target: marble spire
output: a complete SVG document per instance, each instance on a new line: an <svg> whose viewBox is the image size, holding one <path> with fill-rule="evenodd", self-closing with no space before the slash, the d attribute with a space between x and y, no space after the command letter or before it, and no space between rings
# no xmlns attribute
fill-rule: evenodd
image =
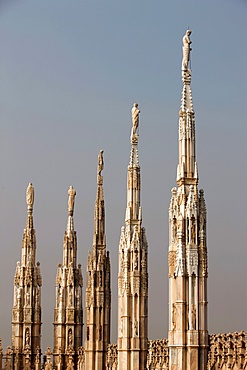
<svg viewBox="0 0 247 370"><path fill-rule="evenodd" d="M190 35L191 31L187 30L183 38L182 82L183 84L181 105L179 115L179 162L177 170L177 188L173 188L169 211L169 251L168 255L169 275L169 370L206 370L208 341L207 320L207 256L206 233L206 208L203 190L198 191L198 174L195 150L195 118L192 100L191 83L192 72L189 68L191 45Z"/></svg>
<svg viewBox="0 0 247 370"><path fill-rule="evenodd" d="M41 348L41 291L42 281L39 262L36 263L36 238L33 220L34 190L32 183L29 183L26 192L27 213L26 226L24 230L22 242L22 251L21 262L17 262L16 270L14 280L14 300L12 312L12 346L15 352L14 361L16 366L24 361L24 357L21 354L25 353L30 367L34 367L36 351L37 351L37 347Z"/></svg>
<svg viewBox="0 0 247 370"><path fill-rule="evenodd" d="M67 365L73 360L76 366L76 361L77 357L74 354L78 352L82 345L82 330L83 320L82 297L82 284L83 286L81 265L77 263L77 237L76 232L74 229L74 218L73 220L76 191L71 185L68 192L68 214L67 227L64 234L63 249L63 264L58 264L56 280L56 299L54 311L54 347L53 356L54 366L56 370L62 370L66 369Z"/></svg>
<svg viewBox="0 0 247 370"><path fill-rule="evenodd" d="M105 219L105 209L103 189L103 179L102 172L104 168L103 150L101 150L98 156L97 179L97 189L94 213L94 230L92 251L88 253L87 273L86 292L86 327L85 350L85 368L92 370L104 370L106 366L107 347L110 342L111 297L110 278L110 258L109 254L106 250Z"/></svg>
<svg viewBox="0 0 247 370"><path fill-rule="evenodd" d="M121 231L119 247L119 263L118 286L118 370L146 370L148 327L148 268L147 264L148 250L148 246L145 233L145 229L142 226L142 213L140 203L140 193L141 189L140 172L140 168L138 154L138 137L139 115L140 111L136 102L132 109L132 120L130 161L128 166L127 183L127 203L125 221L125 227L122 227Z"/></svg>

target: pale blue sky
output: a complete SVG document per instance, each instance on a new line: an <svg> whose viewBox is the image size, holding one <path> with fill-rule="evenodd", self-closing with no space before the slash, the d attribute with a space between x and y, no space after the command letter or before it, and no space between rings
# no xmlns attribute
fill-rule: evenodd
<svg viewBox="0 0 247 370"><path fill-rule="evenodd" d="M247 329L246 214L246 111L247 88L246 66L247 2L238 0L208 1L89 0L0 0L0 190L1 198L0 221L1 245L0 274L0 336L5 347L11 343L11 314L15 265L21 254L21 241L26 218L25 190L30 181L35 187L34 220L37 238L37 258L41 263L43 282L42 298L43 346L53 345L53 327L54 289L57 264L62 261L62 241L67 219L67 191L70 184L77 189L75 212L75 226L78 236L78 263L82 263L85 276L87 250L92 248L93 213L96 190L97 155L101 148L105 151L104 187L106 208L107 247L111 254L112 274L112 342L116 341L117 301L117 255L120 229L124 222L126 195L126 174L130 148L129 139L131 124L130 111L134 101L138 102L141 110L140 121L139 156L142 169L142 191L143 225L146 229L149 246L149 339L167 337L168 280L167 274L168 222L170 190L176 183L178 117L181 95L181 40L188 26L192 29L192 88L194 108L196 113L197 153L200 180L199 186L204 189L208 212L209 291L209 332L221 332Z"/></svg>

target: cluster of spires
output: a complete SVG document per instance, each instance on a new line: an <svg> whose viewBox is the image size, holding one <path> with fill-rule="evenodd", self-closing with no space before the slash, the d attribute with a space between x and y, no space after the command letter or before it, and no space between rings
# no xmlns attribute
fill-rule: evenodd
<svg viewBox="0 0 247 370"><path fill-rule="evenodd" d="M83 283L81 265L77 263L77 239L73 219L76 191L71 185L68 191L68 220L63 243L63 263L58 265L56 280L56 302L54 312L54 336L53 365L56 370L82 369L91 370L115 369L124 370L146 369L147 357L152 364L152 351L148 352L148 246L145 230L142 226L142 211L140 203L141 180L138 153L138 131L140 111L136 102L132 109L132 126L130 139L131 147L127 179L127 201L125 225L121 230L119 249L118 300L118 346L110 345L111 290L110 285L110 255L106 250L105 213L102 172L104 168L103 149L98 156L97 181L97 190L94 215L94 231L92 251L89 251L86 278L86 303L85 340L83 344L82 328L83 324L82 291ZM177 189L173 188L169 211L170 233L169 256L169 338L162 345L169 346L170 360L169 369L195 369L206 370L207 344L207 258L206 235L206 207L202 189L198 192L198 173L195 152L195 121L190 83L192 74L189 68L191 45L190 37L191 31L187 30L183 40L182 78L183 85L179 122L179 161L177 171ZM36 242L33 221L34 189L31 183L27 187L26 197L28 212L26 227L24 231L22 249L22 263L17 263L15 278L15 295L12 316L12 343L17 369L41 369L41 290L42 282L39 263L35 264ZM46 353L45 369L52 369L50 347ZM196 365L191 363L197 358Z"/></svg>

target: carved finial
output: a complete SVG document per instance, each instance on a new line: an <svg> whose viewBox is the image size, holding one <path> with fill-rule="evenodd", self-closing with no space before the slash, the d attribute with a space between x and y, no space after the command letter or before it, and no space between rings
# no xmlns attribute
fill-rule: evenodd
<svg viewBox="0 0 247 370"><path fill-rule="evenodd" d="M29 184L26 190L26 201L28 208L28 210L32 210L33 209L34 199L34 188L32 184L33 183L29 183Z"/></svg>
<svg viewBox="0 0 247 370"><path fill-rule="evenodd" d="M68 191L69 198L68 199L68 210L69 214L73 215L74 207L75 198L76 194L76 190L72 187L74 186L70 186L69 190Z"/></svg>
<svg viewBox="0 0 247 370"><path fill-rule="evenodd" d="M132 123L131 138L131 142L136 141L134 142L138 141L137 129L139 125L139 118L140 110L138 108L138 104L136 103L135 102L131 111L132 115Z"/></svg>

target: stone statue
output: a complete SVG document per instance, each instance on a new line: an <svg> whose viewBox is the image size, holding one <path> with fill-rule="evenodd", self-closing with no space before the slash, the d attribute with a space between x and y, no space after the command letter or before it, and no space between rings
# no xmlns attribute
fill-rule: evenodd
<svg viewBox="0 0 247 370"><path fill-rule="evenodd" d="M28 327L26 330L25 339L25 345L29 346L30 344L30 335Z"/></svg>
<svg viewBox="0 0 247 370"><path fill-rule="evenodd" d="M196 308L195 304L192 304L191 311L191 329L194 329L192 330L196 329Z"/></svg>
<svg viewBox="0 0 247 370"><path fill-rule="evenodd" d="M134 336L138 336L138 324L137 320L135 320L134 325Z"/></svg>
<svg viewBox="0 0 247 370"><path fill-rule="evenodd" d="M72 332L70 328L68 335L68 346L71 347L73 346L73 343Z"/></svg>
<svg viewBox="0 0 247 370"><path fill-rule="evenodd" d="M102 326L100 323L99 328L98 337L99 341L102 341Z"/></svg>
<svg viewBox="0 0 247 370"><path fill-rule="evenodd" d="M69 198L68 201L68 210L73 212L74 208L75 197L76 195L76 190L72 187L74 186L70 186L69 190L68 191Z"/></svg>
<svg viewBox="0 0 247 370"><path fill-rule="evenodd" d="M173 218L172 227L172 243L176 243L177 241L177 221L175 217Z"/></svg>
<svg viewBox="0 0 247 370"><path fill-rule="evenodd" d="M192 50L190 46L191 43L190 36L192 32L192 31L188 29L185 34L183 38L183 52L182 69L183 71L188 70L188 65L190 58L190 51Z"/></svg>
<svg viewBox="0 0 247 370"><path fill-rule="evenodd" d="M59 348L58 363L58 364L62 365L63 364L62 353L61 348Z"/></svg>
<svg viewBox="0 0 247 370"><path fill-rule="evenodd" d="M138 268L138 250L136 249L134 253L134 270L137 270Z"/></svg>
<svg viewBox="0 0 247 370"><path fill-rule="evenodd" d="M29 183L29 184L26 191L26 202L29 207L32 207L34 203L34 188L32 184L33 183Z"/></svg>
<svg viewBox="0 0 247 370"><path fill-rule="evenodd" d="M40 348L38 345L36 348L35 363L35 364L39 364L40 362Z"/></svg>
<svg viewBox="0 0 247 370"><path fill-rule="evenodd" d="M195 243L195 234L196 236L195 227L195 219L192 219L191 232L191 243Z"/></svg>
<svg viewBox="0 0 247 370"><path fill-rule="evenodd" d="M173 302L172 309L172 323L173 325L172 330L175 330L176 328L177 312L176 304L174 303Z"/></svg>
<svg viewBox="0 0 247 370"><path fill-rule="evenodd" d="M84 347L78 347L78 356L77 369L79 370L83 370L84 366L85 358L84 351Z"/></svg>
<svg viewBox="0 0 247 370"><path fill-rule="evenodd" d="M101 176L101 172L102 172L104 168L104 164L103 155L104 151L102 150L100 150L100 153L98 155L98 175Z"/></svg>
<svg viewBox="0 0 247 370"><path fill-rule="evenodd" d="M138 104L136 103L135 102L131 111L132 115L132 126L131 137L132 139L135 134L136 136L136 132L139 125L139 118L140 110L138 108Z"/></svg>

